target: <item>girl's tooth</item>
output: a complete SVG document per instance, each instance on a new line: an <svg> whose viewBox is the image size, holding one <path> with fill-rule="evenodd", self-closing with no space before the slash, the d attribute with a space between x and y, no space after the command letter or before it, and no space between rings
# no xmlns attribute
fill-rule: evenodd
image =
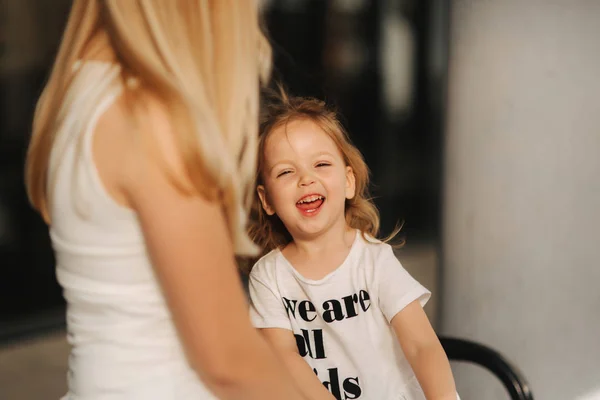
<svg viewBox="0 0 600 400"><path fill-rule="evenodd" d="M297 202L300 203L305 203L315 201L323 198L321 197L323 196L314 196L316 197L311 197L303 199Z"/></svg>

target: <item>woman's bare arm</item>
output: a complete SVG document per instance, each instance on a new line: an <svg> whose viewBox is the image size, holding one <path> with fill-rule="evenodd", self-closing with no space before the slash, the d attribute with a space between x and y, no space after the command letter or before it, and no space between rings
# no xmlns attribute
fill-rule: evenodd
<svg viewBox="0 0 600 400"><path fill-rule="evenodd" d="M308 364L299 354L295 338L292 332L286 329L276 328L259 329L260 331L267 340L273 347L287 366L288 370L293 377L298 387L300 387L304 395L312 400L335 400L335 398L325 387L320 381Z"/></svg>
<svg viewBox="0 0 600 400"><path fill-rule="evenodd" d="M166 113L160 103L150 99L141 119L134 132L124 105L109 111L98 126L94 142L94 157L101 177L109 193L118 201L134 209L139 219L151 259L191 365L209 388L221 399L304 399L272 349L251 325L248 314L248 308L236 268L231 241L220 205L197 196L186 196L175 187L164 170L165 165L171 168L177 178L187 179L182 163L174 144L174 135ZM151 142L156 143L165 159L161 163L142 146L142 135L147 135Z"/></svg>

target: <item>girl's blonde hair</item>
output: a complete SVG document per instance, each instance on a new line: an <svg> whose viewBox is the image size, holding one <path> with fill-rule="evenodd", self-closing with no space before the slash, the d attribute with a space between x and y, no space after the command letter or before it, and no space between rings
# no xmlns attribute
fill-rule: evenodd
<svg viewBox="0 0 600 400"><path fill-rule="evenodd" d="M280 86L278 93L270 92L268 96L268 104L264 104L261 120L259 142L257 185L265 184L262 175L265 159L265 145L271 133L278 128L294 120L307 119L317 124L334 142L342 154L345 164L351 167L355 177L355 196L351 199L346 200L345 216L348 226L361 231L363 236L368 235L375 239L379 236L380 220L379 213L369 194L369 170L359 150L353 145L336 112L328 107L323 101L314 98L292 97L287 95ZM281 248L292 241L292 237L277 215L268 216L263 209L259 197L255 194L251 213L250 236L261 249L264 254L275 248ZM399 232L397 227L391 235L380 240L388 242ZM249 263L242 264L242 268L247 270Z"/></svg>
<svg viewBox="0 0 600 400"><path fill-rule="evenodd" d="M50 77L36 106L32 136L26 160L26 184L30 201L49 224L51 219L48 203L52 187L52 177L48 176L49 160L56 133L60 125L60 110L73 77L72 68L81 56L91 37L101 30L106 32L124 77L133 76L164 103L170 114L182 160L193 186L192 192L222 203L237 254L251 254L255 249L246 232L246 216L252 201L255 175L259 98L259 80L267 81L271 62L271 48L260 30L257 0L74 0L59 50ZM173 181L183 191L183 182Z"/></svg>

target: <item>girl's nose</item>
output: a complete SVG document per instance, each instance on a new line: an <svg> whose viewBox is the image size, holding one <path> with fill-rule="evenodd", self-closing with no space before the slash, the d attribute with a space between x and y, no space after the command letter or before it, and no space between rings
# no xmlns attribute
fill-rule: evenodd
<svg viewBox="0 0 600 400"><path fill-rule="evenodd" d="M309 174L305 173L303 173L299 181L299 185L300 187L304 187L309 186L315 182L315 180L313 176Z"/></svg>

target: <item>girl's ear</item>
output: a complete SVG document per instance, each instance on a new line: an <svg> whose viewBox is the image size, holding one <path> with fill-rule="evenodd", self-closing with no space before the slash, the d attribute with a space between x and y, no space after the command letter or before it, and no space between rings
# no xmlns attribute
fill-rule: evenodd
<svg viewBox="0 0 600 400"><path fill-rule="evenodd" d="M261 202L263 210L267 213L267 215L271 216L275 214L275 212L271 205L268 202L266 191L264 185L258 185L257 188L257 193Z"/></svg>
<svg viewBox="0 0 600 400"><path fill-rule="evenodd" d="M347 165L346 170L346 180L345 195L346 199L350 199L354 198L356 189L356 180L355 175L351 167Z"/></svg>

